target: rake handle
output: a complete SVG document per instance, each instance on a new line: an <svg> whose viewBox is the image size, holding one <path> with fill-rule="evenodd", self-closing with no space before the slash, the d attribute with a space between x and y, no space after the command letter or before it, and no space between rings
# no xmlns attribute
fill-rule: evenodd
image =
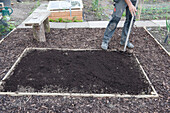
<svg viewBox="0 0 170 113"><path fill-rule="evenodd" d="M124 47L124 53L126 50L127 45L129 38L130 32L133 22L134 18L134 14L131 19L130 26L129 27L127 36ZM135 7L137 7L138 1L138 0L137 1L137 3L136 1Z"/></svg>

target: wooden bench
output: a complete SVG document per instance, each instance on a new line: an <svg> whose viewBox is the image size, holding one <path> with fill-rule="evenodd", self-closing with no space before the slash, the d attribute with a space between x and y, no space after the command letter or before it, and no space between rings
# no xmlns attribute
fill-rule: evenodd
<svg viewBox="0 0 170 113"><path fill-rule="evenodd" d="M25 23L24 21L25 26L33 26L33 35L35 39L41 42L45 42L46 40L45 35L45 31L46 33L50 32L50 29L48 17L50 15L50 11L44 11L42 12L35 12L30 15L25 21Z"/></svg>

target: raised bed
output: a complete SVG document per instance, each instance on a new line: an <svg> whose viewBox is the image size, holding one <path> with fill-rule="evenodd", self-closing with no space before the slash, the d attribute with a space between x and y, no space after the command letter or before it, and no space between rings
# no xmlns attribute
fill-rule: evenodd
<svg viewBox="0 0 170 113"><path fill-rule="evenodd" d="M70 105L76 104L77 108L73 105L75 111L84 111L85 108L88 113L89 111L87 105L92 107L91 111L103 112L103 110L107 112L112 112L113 109L117 108L116 112L122 111L123 112L151 112L149 111L156 112L168 112L169 90L169 76L170 71L168 70L170 62L169 56L155 41L143 28L137 28L133 29L132 36L131 34L130 39L135 46L133 50L133 54L137 57L146 73L148 77L158 93L160 97L156 98L148 98L144 99L132 98L114 98L116 97L110 98L98 98L90 97L86 98L80 97L70 97L70 93L67 93L68 96L41 96L41 92L36 94L40 96L22 96L17 97L9 96L7 95L28 95L27 91L24 93L10 92L6 95L1 95L3 100L2 107L3 107L10 112L11 109L15 107L19 110L18 105L18 101L25 102L24 107L24 109L29 110L38 111L33 109L36 107L41 109L41 105L47 104L49 109L45 111L53 110L51 111L60 109L60 106L55 109L53 109L53 106L56 106L56 103L64 107L62 111L66 109L70 109ZM97 28L93 29L89 28L79 28L79 29L76 28L72 29L51 29L51 33L47 35L47 42L43 43L37 43L33 38L31 29L17 29L0 43L0 78L2 79L16 61L20 55L21 55L25 48L30 47L48 48L75 49L100 49L101 42L105 29L101 29ZM111 41L109 47L112 49L118 49L122 47L119 44L122 29L117 29L114 36ZM40 100L43 100L40 102L38 102L38 106L36 103ZM33 94L29 93L29 95L35 95L35 93ZM49 93L49 95L54 95L53 93ZM29 106L25 106L26 103ZM23 112L25 110L20 110Z"/></svg>
<svg viewBox="0 0 170 113"><path fill-rule="evenodd" d="M72 2L70 3L66 1L50 1L48 5L47 10L48 10L52 13L51 14L49 17L49 19L55 20L60 18L64 19L73 20L75 17L77 21L78 20L83 20L83 5L82 0L72 0L74 1L70 1Z"/></svg>
<svg viewBox="0 0 170 113"><path fill-rule="evenodd" d="M1 94L20 95L59 95L82 96L113 97L113 96L120 97L136 97L140 98L153 97L157 97L158 95L146 74L143 69L139 63L138 59L132 54L124 53L116 51L112 51L108 52L100 50L85 50L77 49L70 50L62 49L56 49L34 48L28 48L24 50L24 51L15 63L2 80L1 84L3 87Z"/></svg>
<svg viewBox="0 0 170 113"><path fill-rule="evenodd" d="M14 55L16 56L20 55L18 53L22 54L21 53L21 50L25 50L22 48L29 47L35 47L33 46L42 47L52 47L67 48L65 47L72 48L84 48L87 43L92 46L85 47L87 51L88 49L86 48L98 48L100 47L100 38L96 38L98 37L102 37L103 32L104 34L104 29L90 29L86 28L84 29L66 29L68 30L60 29L52 29L52 36L51 34L47 36L47 43L37 43L32 39L32 35L30 33L30 29L28 29L17 30L11 35L9 37L11 36L15 38L15 40L11 40L11 38L7 38L3 41L4 43L1 42L0 47L1 45L2 50L5 50L5 48L8 52L8 54L13 54L11 58L10 58L7 56L5 56L7 59L15 59L18 57L13 57ZM134 49L134 51L138 50L139 47L143 47L142 52L144 53L148 51L148 44L153 46L151 47L153 48L149 48L153 51L157 51L157 45L149 41L151 39L147 36L149 35L143 35L136 33L138 35L132 35L135 36L139 35L139 36L143 38L144 40L139 39L141 38L134 38L137 45L136 49ZM52 93L33 93L21 92L17 93L13 92L1 92L1 94L18 95L71 95L80 96L83 94L72 93ZM145 95L130 95L129 93L125 92L126 93L119 92L124 95L122 95L113 93L101 95L104 96L109 96L128 97L156 97L158 96L153 89L154 88L149 88L153 90L148 92L150 92L150 94L148 96L141 92L138 94L143 94ZM82 95L84 96L101 96L99 93L92 95L88 93ZM111 43L110 46L112 49L114 44L115 49L121 47L115 43L116 44ZM1 70L2 70L4 66L3 65L9 62L9 60L6 62L6 60L4 60L5 62L2 62L2 68ZM116 41L117 38L113 38L112 42L118 42L118 40ZM10 70L3 79L4 80L6 79L8 74L10 74ZM25 36L29 38L25 38L21 36L19 36L25 33L24 37ZM144 30L139 29L135 29L136 32L136 30L139 32ZM140 58L138 54L140 53L136 52L135 51L136 56ZM115 35L118 36L119 32L119 28ZM150 54L150 57L156 57L156 55L152 56L154 55ZM149 77L145 76L148 81L149 81ZM97 36L95 37L89 34L93 34ZM94 41L95 41L97 46L94 46ZM6 51L2 52L5 55ZM15 65L11 68L12 71ZM1 71L1 75L2 74L6 71L3 72ZM80 43L81 42L80 46L78 43L79 42ZM59 35L54 35L55 33ZM19 39L21 41L16 41ZM143 45L144 41L145 43L145 45ZM14 49L9 49L12 47ZM151 93L151 91L153 95L150 95ZM22 39L19 38L24 38L24 40ZM15 61L16 60L12 60L10 61ZM69 43L67 42L71 42L71 44ZM148 82L150 85L151 83L150 81L150 83ZM23 32L23 30L24 30L26 31ZM1 58L3 58L2 55ZM12 41L13 43L10 42ZM59 45L56 44L58 43ZM147 47L144 46L146 45ZM60 36L61 34L61 38Z"/></svg>

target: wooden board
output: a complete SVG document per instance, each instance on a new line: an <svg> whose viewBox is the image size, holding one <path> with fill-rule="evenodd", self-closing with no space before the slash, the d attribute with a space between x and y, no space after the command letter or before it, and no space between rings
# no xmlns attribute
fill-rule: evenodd
<svg viewBox="0 0 170 113"><path fill-rule="evenodd" d="M59 11L57 12L51 12L50 16L48 17L66 17L70 16L70 11ZM82 16L83 12L81 11L71 11L71 15L74 17L75 16Z"/></svg>
<svg viewBox="0 0 170 113"><path fill-rule="evenodd" d="M64 19L73 20L73 19L75 16L77 20L83 20L83 16L81 15L83 15L83 11L81 10L72 10L71 13L71 17L70 15L70 11L65 10L61 10L59 11L51 11L51 13L49 17L49 19L53 19L53 20L61 18Z"/></svg>
<svg viewBox="0 0 170 113"><path fill-rule="evenodd" d="M69 17L50 17L48 18L53 20L61 18L64 19L73 20L74 17L72 16L73 17L67 16ZM83 17L81 16L76 16L76 19L79 20L83 20Z"/></svg>
<svg viewBox="0 0 170 113"><path fill-rule="evenodd" d="M73 8L75 9L71 9L72 11L77 10L82 10L82 8ZM50 9L52 10L48 10L51 11L61 11L61 9ZM69 9L64 9L65 11L69 11L71 10Z"/></svg>
<svg viewBox="0 0 170 113"><path fill-rule="evenodd" d="M49 11L45 11L47 12L35 12L31 14L28 18L30 18L28 20L24 22L25 26L28 26L37 25L37 26L42 24L45 19L49 16L51 12Z"/></svg>

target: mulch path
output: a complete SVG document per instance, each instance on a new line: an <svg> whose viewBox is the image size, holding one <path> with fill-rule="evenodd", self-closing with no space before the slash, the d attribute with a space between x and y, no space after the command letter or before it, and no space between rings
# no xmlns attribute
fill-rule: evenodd
<svg viewBox="0 0 170 113"><path fill-rule="evenodd" d="M169 39L170 35L168 38L165 44L164 42L167 35L167 28L165 27L160 27L162 28L158 27L149 27L147 28L148 30L156 39L169 53L170 51L170 37Z"/></svg>
<svg viewBox="0 0 170 113"><path fill-rule="evenodd" d="M18 97L8 96L0 96L0 110L8 112L22 112L26 111L31 112L38 112L42 111L51 112L168 112L169 106L168 102L169 96L169 79L170 71L168 70L170 66L170 61L169 57L151 37L143 28L135 28L131 34L130 38L135 46L134 53L137 57L142 65L146 73L149 77L159 95L159 98L148 98L144 99L130 98L105 98L83 97L76 97L54 96L22 96ZM39 43L33 40L32 29L17 29L4 40L0 45L0 75L1 79L26 47L44 47L57 48L80 49L88 49L90 48L95 49L99 49L104 32L105 29L84 29L52 29L50 33L47 36L47 43ZM109 46L116 49L123 48L119 44L121 33L121 29L117 29L113 38Z"/></svg>

